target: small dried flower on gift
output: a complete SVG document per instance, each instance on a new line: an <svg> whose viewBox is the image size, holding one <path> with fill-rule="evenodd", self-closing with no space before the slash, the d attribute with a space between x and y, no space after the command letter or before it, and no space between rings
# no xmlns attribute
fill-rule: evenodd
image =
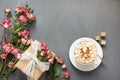
<svg viewBox="0 0 120 80"><path fill-rule="evenodd" d="M63 64L64 62L63 58L60 56L56 56L55 58L57 62Z"/></svg>
<svg viewBox="0 0 120 80"><path fill-rule="evenodd" d="M19 59L20 58L20 54L19 50L14 48L11 53L12 54L13 54L16 59Z"/></svg>
<svg viewBox="0 0 120 80"><path fill-rule="evenodd" d="M64 72L64 77L66 78L70 78L70 73L67 71Z"/></svg>
<svg viewBox="0 0 120 80"><path fill-rule="evenodd" d="M9 62L8 65L9 68L12 68L14 66L14 62Z"/></svg>
<svg viewBox="0 0 120 80"><path fill-rule="evenodd" d="M50 62L48 63L53 64L54 60L54 58L55 54L49 49L48 48L46 43L40 43L40 45L38 51L37 58L41 61L46 62Z"/></svg>
<svg viewBox="0 0 120 80"><path fill-rule="evenodd" d="M1 54L0 56L3 60L4 59L8 56L7 55L5 52Z"/></svg>
<svg viewBox="0 0 120 80"><path fill-rule="evenodd" d="M11 52L11 54L15 55L18 54L19 54L19 50L17 49L13 49Z"/></svg>
<svg viewBox="0 0 120 80"><path fill-rule="evenodd" d="M45 43L41 43L40 47L42 48L40 49L46 49L47 48L47 44Z"/></svg>
<svg viewBox="0 0 120 80"><path fill-rule="evenodd" d="M100 35L102 37L106 37L106 32L101 32Z"/></svg>
<svg viewBox="0 0 120 80"><path fill-rule="evenodd" d="M54 57L55 56L51 53L46 53L48 54L47 58L50 59Z"/></svg>
<svg viewBox="0 0 120 80"><path fill-rule="evenodd" d="M62 69L66 69L67 67L66 63L65 65L64 63L62 66Z"/></svg>
<svg viewBox="0 0 120 80"><path fill-rule="evenodd" d="M3 44L3 48L5 52L9 53L13 50L13 46L9 43L8 42L4 42Z"/></svg>
<svg viewBox="0 0 120 80"><path fill-rule="evenodd" d="M19 53L18 53L14 55L16 59L20 59L21 58L21 54Z"/></svg>
<svg viewBox="0 0 120 80"><path fill-rule="evenodd" d="M41 53L42 58L43 57L47 56L47 54L45 50L42 50Z"/></svg>
<svg viewBox="0 0 120 80"><path fill-rule="evenodd" d="M51 64L54 64L54 59L52 58L47 61Z"/></svg>

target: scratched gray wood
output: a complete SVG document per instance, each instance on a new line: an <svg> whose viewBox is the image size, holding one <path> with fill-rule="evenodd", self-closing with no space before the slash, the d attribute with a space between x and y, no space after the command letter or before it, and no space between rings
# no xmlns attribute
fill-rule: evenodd
<svg viewBox="0 0 120 80"><path fill-rule="evenodd" d="M28 1L29 4L34 10L37 17L37 21L36 22L31 29L31 37L38 40L42 42L46 42L51 50L53 50L57 55L61 55L65 60L65 64L66 63L71 74L71 76L70 80L120 80L120 75L119 77L120 69L120 41L120 0L4 0L0 0L0 22L1 22L4 15L2 11L3 11L4 8L9 7L13 10L14 9L16 5L24 5L26 1ZM107 39L107 44L103 49L104 53L104 57L105 63L100 65L96 70L89 72L82 72L73 67L70 61L68 56L69 54L69 48L73 41L74 41L79 38L84 37L92 37L99 34L102 30L107 32L107 36L106 41ZM17 70L10 76L8 80L25 80L26 78L27 77L18 70ZM2 29L0 29L0 34L2 33ZM41 78L40 80L45 80Z"/></svg>

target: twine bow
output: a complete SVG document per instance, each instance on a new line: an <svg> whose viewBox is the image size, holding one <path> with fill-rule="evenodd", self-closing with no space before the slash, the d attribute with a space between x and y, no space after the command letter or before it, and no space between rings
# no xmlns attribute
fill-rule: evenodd
<svg viewBox="0 0 120 80"><path fill-rule="evenodd" d="M39 42L37 41L33 41L31 44L32 49L31 52L27 50L24 54L21 55L21 60L29 60L30 61L28 65L23 69L24 73L28 75L28 80L35 80L32 78L34 75L34 71L35 67L36 67L42 71L43 72L47 71L49 68L50 64L47 62L41 62L41 61L37 59L37 54L39 47Z"/></svg>

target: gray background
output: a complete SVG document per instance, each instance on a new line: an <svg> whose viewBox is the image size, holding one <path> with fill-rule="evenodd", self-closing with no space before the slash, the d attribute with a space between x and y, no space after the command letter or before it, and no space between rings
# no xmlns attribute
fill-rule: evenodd
<svg viewBox="0 0 120 80"><path fill-rule="evenodd" d="M120 0L4 0L0 0L0 22L1 22L4 15L3 9L8 7L14 10L15 6L18 5L24 5L26 1L28 1L30 7L35 10L35 15L37 16L37 20L35 24L31 29L31 37L38 40L42 42L46 42L51 50L53 50L56 54L61 56L65 59L65 63L67 64L69 72L70 72L71 76L70 80L120 80L120 53L120 37L119 39L120 33ZM84 37L92 37L92 39L95 35L99 35L100 31L105 31L107 32L107 36L106 41L107 39L107 44L104 48L103 46L104 57L105 63L100 65L96 70L89 72L82 72L73 67L70 61L69 60L69 48L74 41L79 38ZM20 73L22 72L17 70L16 72L12 74L9 78L9 80L25 80L25 75ZM2 33L2 29L0 29L0 34ZM45 79L40 79L43 80Z"/></svg>

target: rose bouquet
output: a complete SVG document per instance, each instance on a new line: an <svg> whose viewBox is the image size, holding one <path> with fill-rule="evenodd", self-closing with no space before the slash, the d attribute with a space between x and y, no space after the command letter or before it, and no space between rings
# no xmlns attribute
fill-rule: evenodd
<svg viewBox="0 0 120 80"><path fill-rule="evenodd" d="M5 17L0 25L0 26L3 31L3 33L1 37L0 46L1 44L0 51L0 80L7 80L8 76L14 71L16 70L16 66L14 65L22 58L20 57L25 55L21 54L27 51L26 50L30 47L34 40L31 37L30 39L30 34L29 29L31 25L35 22L36 18L34 14L33 15L33 11L26 3L25 7L20 6L16 6L15 10L15 14L14 16L9 8L4 9L5 13ZM63 60L62 57L58 56L55 56L51 50L49 49L45 43L40 43L40 46L38 50L37 49L37 54L36 56L38 60L44 62L48 62L50 65L48 71L46 71L46 76L45 80L60 80L65 79L70 77L70 75L68 71L66 69L66 65L65 65ZM6 33L9 31L12 33L10 34ZM8 36L12 37L9 39L7 39Z"/></svg>

